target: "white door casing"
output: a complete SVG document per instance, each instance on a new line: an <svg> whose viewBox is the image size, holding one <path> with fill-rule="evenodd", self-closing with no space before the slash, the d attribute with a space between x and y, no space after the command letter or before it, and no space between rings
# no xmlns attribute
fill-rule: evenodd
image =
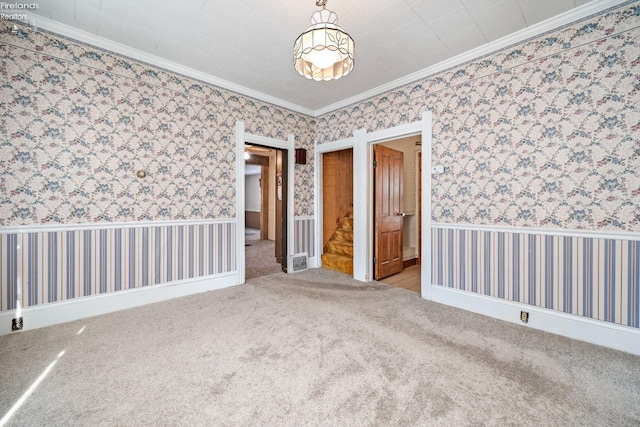
<svg viewBox="0 0 640 427"><path fill-rule="evenodd" d="M245 132L243 122L239 120L236 124L236 175L237 189L236 212L237 223L236 236L236 255L238 274L238 282L241 284L245 282L245 220L244 216L245 206L245 183L244 176L245 170L244 149L245 143L256 144L277 149L287 150L287 222L286 226L287 232L287 251L286 255L288 272L291 272L291 257L293 253L294 237L294 203L295 163L294 134L289 134L286 141L266 137Z"/></svg>
<svg viewBox="0 0 640 427"><path fill-rule="evenodd" d="M353 277L357 280L365 282L373 280L373 185L372 148L373 144L415 135L421 135L422 145L422 204L421 208L422 234L420 253L424 256L421 271L421 296L426 299L431 299L431 254L432 250L431 241L431 172L432 122L432 112L423 112L421 120L408 124L369 133L364 129L355 130L353 137L316 146L315 151L315 184L316 240L316 254L322 254L321 223L322 219L321 210L322 167L320 154L327 152L353 147L353 168L354 184L353 188L354 198L353 204L354 226L354 270Z"/></svg>

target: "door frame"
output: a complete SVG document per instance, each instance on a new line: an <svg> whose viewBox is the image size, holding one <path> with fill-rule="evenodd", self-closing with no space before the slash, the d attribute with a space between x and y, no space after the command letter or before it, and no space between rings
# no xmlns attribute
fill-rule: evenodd
<svg viewBox="0 0 640 427"><path fill-rule="evenodd" d="M244 121L236 121L236 179L237 187L236 210L236 256L239 284L245 283L245 221L244 217L245 203L245 187L244 174L245 170L244 151L245 143L256 144L276 149L287 150L287 222L286 226L287 238L286 258L287 262L287 271L291 273L291 257L294 246L294 203L295 163L294 134L289 134L286 141L253 134L245 133Z"/></svg>
<svg viewBox="0 0 640 427"><path fill-rule="evenodd" d="M314 210L316 213L316 220L314 226L314 230L316 238L315 243L316 265L318 268L322 267L322 259L321 255L323 252L323 226L324 222L323 213L323 158L322 154L338 151L345 149L354 148L355 138L352 137L319 145L314 144L314 157L315 161L314 166ZM354 182L357 179L354 173Z"/></svg>
<svg viewBox="0 0 640 427"><path fill-rule="evenodd" d="M365 128L354 131L354 268L354 279L366 282L373 280L373 238L374 234L373 177L373 145L379 143L415 135L421 135L422 145L422 196L421 217L422 223L420 252L423 256L424 261L421 267L421 297L427 299L431 299L431 254L432 250L431 225L431 177L432 113L428 111L422 114L421 120L408 124L368 133Z"/></svg>
<svg viewBox="0 0 640 427"><path fill-rule="evenodd" d="M253 154L250 159L245 161L245 171L247 164L252 165L256 165L260 167L260 176L259 180L260 186L260 240L268 240L269 216L268 208L269 196L269 189L268 174L270 161L269 156ZM245 150L247 149L247 145L245 143ZM265 178L265 169L266 171L266 181ZM245 185L245 193L246 191L246 183ZM246 226L246 220L245 222L245 228Z"/></svg>

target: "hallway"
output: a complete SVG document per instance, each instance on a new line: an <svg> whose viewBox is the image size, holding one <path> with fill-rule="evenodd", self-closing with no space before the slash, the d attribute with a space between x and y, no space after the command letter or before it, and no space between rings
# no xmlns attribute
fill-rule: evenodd
<svg viewBox="0 0 640 427"><path fill-rule="evenodd" d="M275 242L271 240L260 240L260 234L258 230L246 228L245 235L245 280L277 273L281 272L282 268L280 264L275 261Z"/></svg>

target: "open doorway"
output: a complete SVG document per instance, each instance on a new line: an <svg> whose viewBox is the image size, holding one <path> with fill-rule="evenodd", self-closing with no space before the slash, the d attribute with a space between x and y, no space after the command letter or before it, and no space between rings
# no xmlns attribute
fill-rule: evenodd
<svg viewBox="0 0 640 427"><path fill-rule="evenodd" d="M421 245L421 208L421 136L417 135L375 144L373 148L374 157L373 184L373 234L372 238L374 246L373 273L376 280L420 293L421 287L420 249Z"/></svg>
<svg viewBox="0 0 640 427"><path fill-rule="evenodd" d="M353 188L353 148L349 148L341 150L333 151L322 154L322 235L322 266L336 271L351 275L353 274Z"/></svg>
<svg viewBox="0 0 640 427"><path fill-rule="evenodd" d="M315 152L316 164L315 179L316 189L322 189L323 184L322 169L322 154L347 148L353 148L353 278L359 281L366 282L374 280L373 263L374 230L373 177L373 145L408 137L414 142L421 141L422 154L421 159L423 169L429 173L422 173L421 184L422 200L420 211L416 210L415 221L420 217L421 224L420 237L414 234L413 238L420 239L415 248L422 260L420 271L420 296L426 299L431 299L431 239L431 200L428 196L431 192L431 169L432 113L428 111L422 113L420 119L410 123L370 132L365 129L356 129L352 137L317 145ZM318 216L322 216L322 191L318 191L317 198L319 205ZM321 217L316 226L317 234L321 236L323 223ZM322 239L318 239L316 243L317 253L322 253Z"/></svg>
<svg viewBox="0 0 640 427"><path fill-rule="evenodd" d="M245 169L245 204L245 280L286 271L287 235L287 154L286 150L245 143L244 149Z"/></svg>

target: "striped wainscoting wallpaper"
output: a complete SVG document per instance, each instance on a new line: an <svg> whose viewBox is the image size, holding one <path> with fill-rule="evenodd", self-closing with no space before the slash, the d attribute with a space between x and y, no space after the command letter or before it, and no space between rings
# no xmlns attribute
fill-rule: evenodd
<svg viewBox="0 0 640 427"><path fill-rule="evenodd" d="M296 217L294 223L294 254L306 252L310 258L315 256L315 221L314 217Z"/></svg>
<svg viewBox="0 0 640 427"><path fill-rule="evenodd" d="M0 234L0 311L16 309L18 300L21 308L92 295L103 294L169 282L236 271L235 244L235 223L230 222L214 223L120 228Z"/></svg>
<svg viewBox="0 0 640 427"><path fill-rule="evenodd" d="M440 228L433 228L432 239L432 283L437 285L518 302L633 327L640 328L640 240L631 240L532 234L513 232Z"/></svg>

